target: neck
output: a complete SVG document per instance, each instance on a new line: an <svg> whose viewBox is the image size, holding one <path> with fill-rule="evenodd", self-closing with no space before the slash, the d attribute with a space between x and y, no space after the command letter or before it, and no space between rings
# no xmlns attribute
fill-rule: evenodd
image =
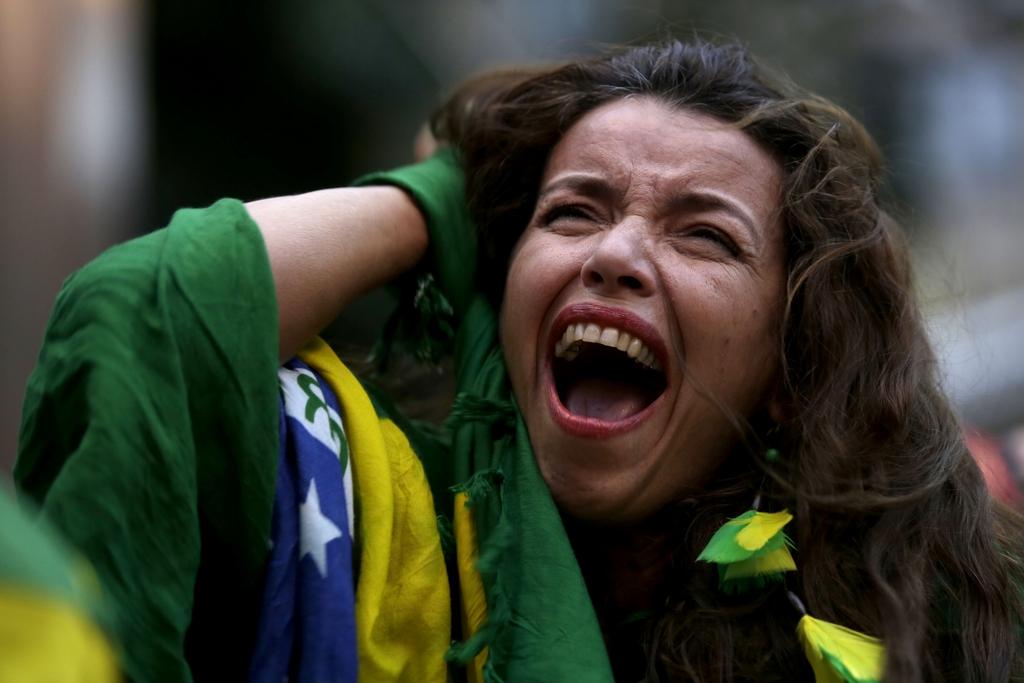
<svg viewBox="0 0 1024 683"><path fill-rule="evenodd" d="M663 603L671 553L667 526L664 519L657 517L637 524L619 527L600 526L575 520L565 520L566 527L598 616L604 625L611 626L633 614L659 608Z"/></svg>
<svg viewBox="0 0 1024 683"><path fill-rule="evenodd" d="M643 680L648 664L648 657L643 642L645 626L650 621L644 617L664 606L670 564L671 546L666 521L658 518L626 527L602 527L566 518L565 523L603 633L609 658L616 680Z"/></svg>

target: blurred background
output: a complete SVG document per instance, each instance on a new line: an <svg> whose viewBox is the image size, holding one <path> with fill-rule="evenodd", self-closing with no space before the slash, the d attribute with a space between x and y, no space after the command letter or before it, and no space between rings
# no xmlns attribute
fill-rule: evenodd
<svg viewBox="0 0 1024 683"><path fill-rule="evenodd" d="M767 62L854 112L878 138L890 161L893 206L912 240L922 295L948 389L966 422L982 430L974 447L1006 456L1024 443L1024 230L1024 2L1017 0L779 0L770 3L721 0L431 0L250 0L236 3L223 0L0 0L0 472L9 471L15 454L22 391L35 359L54 296L67 275L109 245L164 225L176 208L205 205L225 195L245 200L342 184L367 171L408 162L415 131L454 83L480 69L588 54L603 45L694 33L738 38ZM372 299L358 306L340 323L356 341L372 340L383 300ZM1009 476L1023 471L1009 456Z"/></svg>

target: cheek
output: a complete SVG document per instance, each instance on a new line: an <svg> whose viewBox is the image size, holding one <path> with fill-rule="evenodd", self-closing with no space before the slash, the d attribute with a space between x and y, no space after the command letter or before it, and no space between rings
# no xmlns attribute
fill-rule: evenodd
<svg viewBox="0 0 1024 683"><path fill-rule="evenodd" d="M774 375L778 360L781 290L773 283L767 286L761 281L748 282L739 277L717 274L701 277L692 271L672 283L673 305L685 348L686 359L691 371L702 374L705 381L742 386L759 386Z"/></svg>
<svg viewBox="0 0 1024 683"><path fill-rule="evenodd" d="M684 296L674 297L685 308L715 324L714 330L718 333L729 337L738 344L758 344L773 336L777 325L781 301L781 290L776 282L766 282L747 273L737 271L733 272L690 273L688 281L676 283L676 292L686 292Z"/></svg>
<svg viewBox="0 0 1024 683"><path fill-rule="evenodd" d="M511 332L523 332L520 328L538 325L543 314L557 295L565 276L565 258L552 258L552 254L558 252L540 235L528 233L520 241L512 255L506 279L505 295L502 309L503 327L508 326Z"/></svg>
<svg viewBox="0 0 1024 683"><path fill-rule="evenodd" d="M510 260L500 318L501 340L511 380L518 396L535 372L541 372L537 356L544 349L543 328L546 316L551 316L571 284L579 279L579 259L572 251L565 249L564 245L541 233L528 231L520 241Z"/></svg>

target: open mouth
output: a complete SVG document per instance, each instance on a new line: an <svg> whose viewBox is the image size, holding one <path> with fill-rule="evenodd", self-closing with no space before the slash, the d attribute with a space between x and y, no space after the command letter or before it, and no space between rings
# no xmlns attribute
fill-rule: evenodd
<svg viewBox="0 0 1024 683"><path fill-rule="evenodd" d="M610 325L602 326L593 322L569 322L555 344L551 367L554 391L564 413L557 409L561 422L576 423L565 425L577 431L589 423L596 428L602 423L609 428L613 422L625 429L640 421L643 415L667 389L667 379L657 353L638 335Z"/></svg>

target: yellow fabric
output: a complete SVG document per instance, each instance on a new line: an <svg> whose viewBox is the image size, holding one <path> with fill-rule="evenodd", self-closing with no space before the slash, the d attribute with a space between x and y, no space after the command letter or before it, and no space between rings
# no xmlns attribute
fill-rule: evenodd
<svg viewBox="0 0 1024 683"><path fill-rule="evenodd" d="M456 541L456 551L462 606L461 618L463 633L463 639L467 639L479 629L486 619L487 609L484 588L477 566L478 548L475 525L471 509L466 505L469 496L465 491L455 495L453 522L453 529ZM471 667L467 667L468 683L483 683L483 667L487 657L487 648L484 648L474 659Z"/></svg>
<svg viewBox="0 0 1024 683"><path fill-rule="evenodd" d="M102 632L90 621L70 605L22 587L0 586L0 683L110 683L121 680L115 656Z"/></svg>
<svg viewBox="0 0 1024 683"><path fill-rule="evenodd" d="M330 385L338 397L349 447L354 486L357 552L359 573L355 596L355 613L360 681L384 682L397 681L445 683L447 672L444 655L451 642L449 587L430 490L421 464L402 432L389 420L378 417L365 390L325 342L317 338L299 354L301 359L315 369Z"/></svg>
<svg viewBox="0 0 1024 683"><path fill-rule="evenodd" d="M758 512L752 517L748 519L730 521L729 524L742 524L744 528L736 534L736 543L746 550L751 551L760 549L771 539L776 536L793 517L786 509L778 512L768 513Z"/></svg>
<svg viewBox="0 0 1024 683"><path fill-rule="evenodd" d="M796 571L796 565L788 548L784 546L776 550L770 551L758 556L725 565L723 580L730 580L760 576L787 571Z"/></svg>
<svg viewBox="0 0 1024 683"><path fill-rule="evenodd" d="M815 675L816 683L843 683L846 679L837 672L828 659L838 660L857 683L877 682L881 680L884 668L884 647L879 639L824 621L805 615L798 621L797 631Z"/></svg>

